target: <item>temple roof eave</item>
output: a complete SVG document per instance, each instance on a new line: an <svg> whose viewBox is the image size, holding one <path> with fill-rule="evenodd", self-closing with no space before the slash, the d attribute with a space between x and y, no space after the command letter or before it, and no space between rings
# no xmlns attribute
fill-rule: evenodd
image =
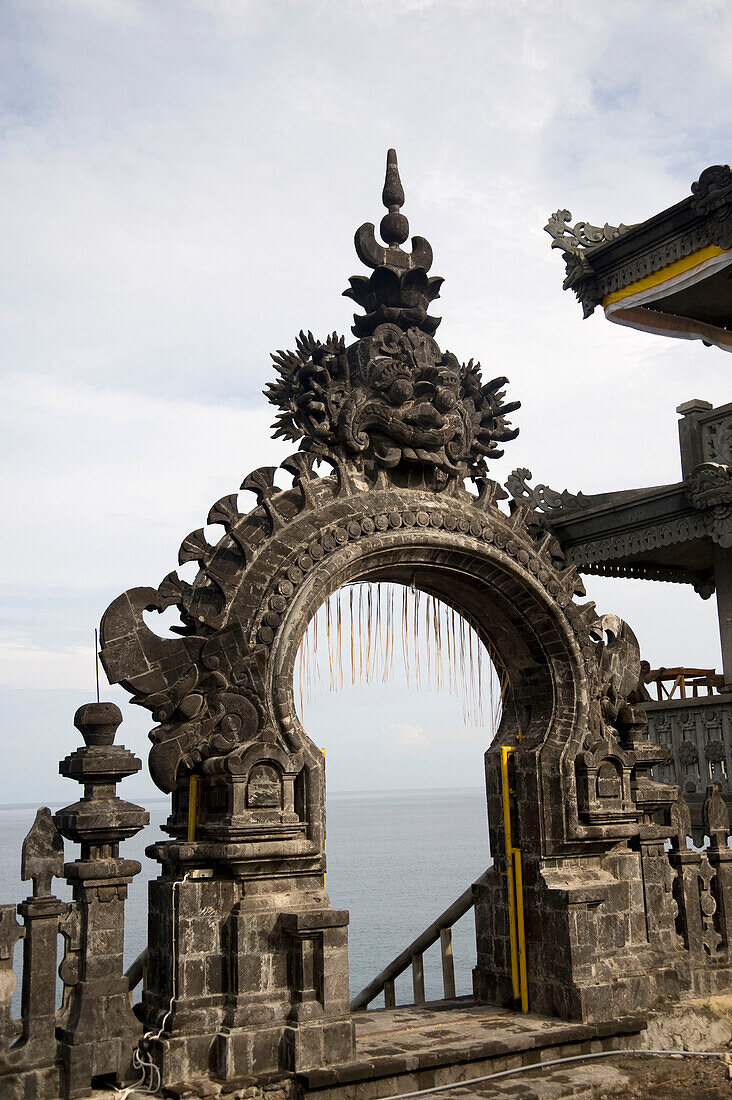
<svg viewBox="0 0 732 1100"><path fill-rule="evenodd" d="M707 279L716 270L732 261L732 170L727 165L716 165L704 170L685 199L637 224L597 227L581 221L571 227L571 212L561 209L551 216L545 229L553 238L552 247L562 250L566 265L565 289L573 289L587 318L599 304L605 307L608 319L630 326L681 338L698 338L731 351L732 343L727 333L728 323L732 326L732 300L725 302L724 315L716 325L698 324L705 319L697 316L694 303L676 299L672 307L657 304L677 289L679 277L684 286ZM672 314L673 322L658 314Z"/></svg>

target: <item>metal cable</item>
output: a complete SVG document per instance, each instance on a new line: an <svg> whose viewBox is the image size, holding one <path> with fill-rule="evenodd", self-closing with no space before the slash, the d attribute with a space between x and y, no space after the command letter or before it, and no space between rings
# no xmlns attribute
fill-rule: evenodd
<svg viewBox="0 0 732 1100"><path fill-rule="evenodd" d="M396 1094L383 1098L383 1100L401 1100L468 1086L520 1073L546 1069L550 1067L588 1060L613 1056L632 1055L679 1056L688 1057L710 1057L726 1059L730 1057L730 1051L713 1051L709 1052L676 1050L653 1050L619 1049L566 1057L538 1063L529 1064L466 1080L400 1094Z"/></svg>

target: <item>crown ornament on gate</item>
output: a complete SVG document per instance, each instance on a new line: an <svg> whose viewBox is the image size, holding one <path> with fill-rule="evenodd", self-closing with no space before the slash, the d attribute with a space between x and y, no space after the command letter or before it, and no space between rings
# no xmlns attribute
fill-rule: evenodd
<svg viewBox="0 0 732 1100"><path fill-rule="evenodd" d="M400 248L409 235L409 222L400 210L405 200L394 149L388 151L382 200L388 211L379 224L383 245L377 242L373 223L364 223L355 234L355 248L362 262L373 269L370 276L353 276L345 293L366 312L355 315L352 330L357 339L350 346L335 332L321 342L311 332L298 334L295 351L277 351L272 356L279 377L265 388L265 397L280 410L273 426L273 436L300 442L300 450L353 463L370 478L385 470L397 484L438 488L487 475L487 459L502 457L501 444L519 435L506 418L521 406L519 401L504 403L506 376L499 376L484 383L479 362L461 363L453 353L441 350L433 337L441 319L428 314L429 305L438 297L443 278L428 275L434 255L426 238L413 236L411 253Z"/></svg>

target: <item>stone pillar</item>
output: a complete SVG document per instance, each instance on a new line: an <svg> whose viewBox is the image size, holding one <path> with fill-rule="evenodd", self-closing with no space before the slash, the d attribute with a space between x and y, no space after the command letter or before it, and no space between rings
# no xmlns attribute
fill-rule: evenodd
<svg viewBox="0 0 732 1100"><path fill-rule="evenodd" d="M81 928L79 980L72 989L67 1018L58 1033L61 1055L65 1069L66 1098L86 1096L93 1078L104 1075L122 1083L134 1079L131 1057L142 1028L132 1012L123 964L124 910L128 884L141 869L139 862L119 857L119 843L137 833L149 820L149 815L140 807L121 800L116 794L117 782L141 769L141 761L125 748L112 744L122 717L118 707L111 703L93 703L80 707L74 720L86 744L59 764L61 774L84 785L84 798L54 814L55 823L63 836L81 845L81 857L63 868L68 882L72 885Z"/></svg>
<svg viewBox="0 0 732 1100"><path fill-rule="evenodd" d="M0 1095L5 1100L48 1100L59 1096L60 1086L56 1034L56 986L57 942L60 920L71 907L50 893L52 879L63 875L63 842L53 823L50 810L44 806L37 811L34 823L23 842L21 872L23 880L33 879L32 894L16 908L25 921L21 929L15 919L15 906L0 906L0 1038ZM12 951L17 940L23 938L23 975L20 1025L10 1015L10 1002L16 983L12 967Z"/></svg>
<svg viewBox="0 0 732 1100"><path fill-rule="evenodd" d="M718 613L722 658L722 667L725 685L732 686L732 548L716 545L715 550L715 577Z"/></svg>

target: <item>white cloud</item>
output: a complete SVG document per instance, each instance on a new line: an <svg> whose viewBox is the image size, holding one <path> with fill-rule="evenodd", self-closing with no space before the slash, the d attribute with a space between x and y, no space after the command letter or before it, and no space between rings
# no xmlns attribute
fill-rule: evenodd
<svg viewBox="0 0 732 1100"><path fill-rule="evenodd" d="M4 578L15 587L123 588L137 583L156 584L176 565L178 545L189 531L204 525L210 505L227 493L235 492L252 467L280 462L291 449L269 439L270 406L249 410L138 395L128 391L97 390L39 374L0 379L0 430L4 437L2 513L11 522L15 535L6 542Z"/></svg>
<svg viewBox="0 0 732 1100"><path fill-rule="evenodd" d="M352 308L340 295L357 264L352 234L361 221L378 221L385 149L398 147L412 232L428 236L435 249L434 273L444 275L440 341L464 358L479 357L488 375L508 374L522 434L494 470L501 479L515 466L530 466L537 481L589 492L674 481L679 473L674 406L697 395L720 404L729 399L729 362L716 350L619 329L597 316L583 323L577 303L561 290L564 267L541 227L560 204L592 222L634 222L684 197L703 166L729 159L732 77L725 50L732 28L732 12L722 0L668 0L649 20L647 3L629 0L601 8L574 0L279 0L194 0L190 3L135 0L25 0L4 6L0 47L0 202L6 214L0 270L0 317L4 341L0 396L4 568L1 589L6 684L78 682L95 621L115 594L132 585L157 583L175 566L179 542L252 467L279 461L287 451L269 440L270 408L258 392L271 375L268 352L291 344L300 327L348 332ZM668 664L719 661L714 608L681 587L593 581L601 607L626 614L652 660ZM412 725L409 712L395 724L418 742L429 724ZM333 764L341 786L348 786L346 764Z"/></svg>
<svg viewBox="0 0 732 1100"><path fill-rule="evenodd" d="M39 645L27 644L9 639L0 638L0 688L27 689L85 689L91 692L95 679L93 647L43 648ZM104 673L100 668L100 675L104 684Z"/></svg>
<svg viewBox="0 0 732 1100"><path fill-rule="evenodd" d="M404 723L402 724L392 724L388 727L389 733L396 743L407 746L418 746L426 743L425 731L423 726L411 723Z"/></svg>

